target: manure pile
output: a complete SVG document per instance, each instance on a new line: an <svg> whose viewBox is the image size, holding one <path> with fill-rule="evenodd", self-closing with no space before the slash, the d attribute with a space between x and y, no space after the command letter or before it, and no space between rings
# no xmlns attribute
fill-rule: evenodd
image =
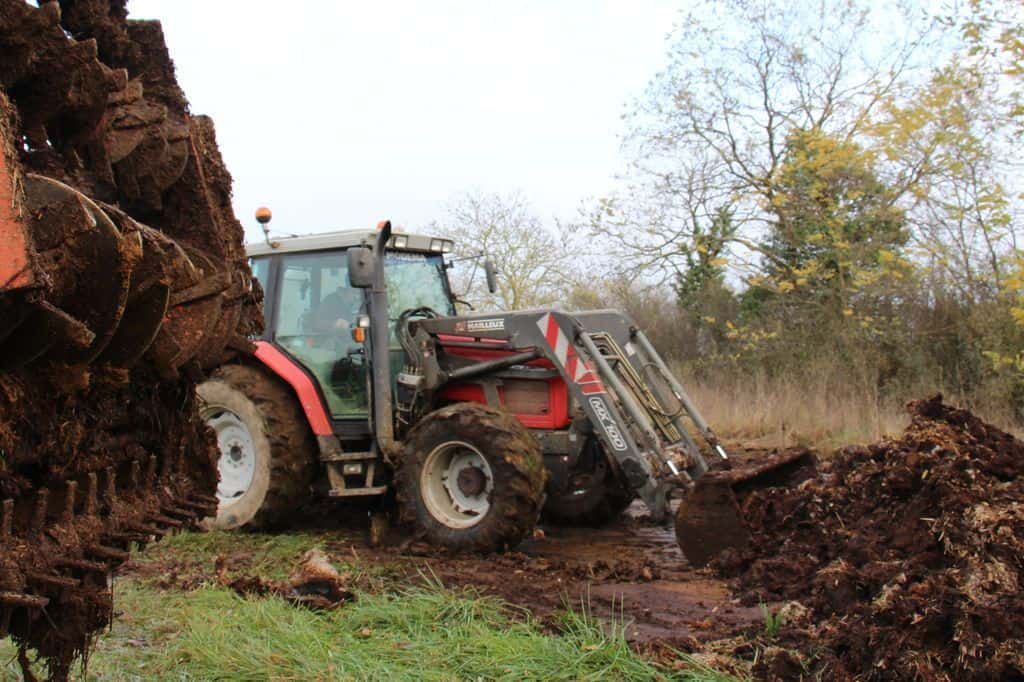
<svg viewBox="0 0 1024 682"><path fill-rule="evenodd" d="M21 0L0 0L0 638L13 638L26 679L32 679L30 649L52 680L65 679L113 614L110 575L131 556L128 550L188 527L217 511L217 442L201 418L194 388L209 370L253 348L247 339L261 330L260 293L246 262L242 228L231 209L231 181L217 148L212 120L189 114L158 22L127 20L126 0L51 0L34 5Z"/></svg>
<svg viewBox="0 0 1024 682"><path fill-rule="evenodd" d="M754 535L748 548L723 554L713 566L722 576L731 577L744 603L792 600L807 608L803 618L791 618L778 643L801 654L768 656L754 671L768 677L843 679L1002 680L1024 678L1024 596L1020 585L1024 556L1024 443L963 410L949 407L937 396L908 405L913 421L901 437L866 447L842 448L819 475L790 490L778 488L754 492L740 502Z"/></svg>

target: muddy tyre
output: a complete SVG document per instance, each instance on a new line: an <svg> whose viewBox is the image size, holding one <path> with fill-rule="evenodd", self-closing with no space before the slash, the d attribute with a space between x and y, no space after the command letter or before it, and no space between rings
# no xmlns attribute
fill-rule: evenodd
<svg viewBox="0 0 1024 682"><path fill-rule="evenodd" d="M475 403L458 403L440 409L426 416L410 432L405 441L396 480L403 520L416 526L429 542L449 549L482 552L500 551L514 546L533 532L543 504L546 474L539 446L522 424L508 413Z"/></svg>
<svg viewBox="0 0 1024 682"><path fill-rule="evenodd" d="M555 497L550 497L544 509L544 519L556 525L598 527L609 523L619 517L630 505L636 496L612 476L608 475L603 482L590 487Z"/></svg>
<svg viewBox="0 0 1024 682"><path fill-rule="evenodd" d="M241 527L264 528L276 526L309 496L309 489L315 469L316 443L299 403L291 391L277 379L257 368L240 365L229 365L221 368L208 380L196 388L202 403L200 413L216 435L221 454L218 464L220 479L217 493L219 504L217 516L206 520L205 526L215 529L229 529Z"/></svg>

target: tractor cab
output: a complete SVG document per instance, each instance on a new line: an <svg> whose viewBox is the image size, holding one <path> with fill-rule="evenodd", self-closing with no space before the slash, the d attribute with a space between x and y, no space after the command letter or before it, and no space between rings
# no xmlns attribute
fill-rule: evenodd
<svg viewBox="0 0 1024 682"><path fill-rule="evenodd" d="M263 288L265 329L260 340L291 357L322 397L330 418L340 430L358 436L369 415L366 346L364 342L369 325L367 291L350 285L348 251L375 239L374 230L351 229L277 240L247 247L252 269ZM402 368L401 349L394 337L394 324L403 310L428 307L445 316L456 313L443 254L451 253L453 243L449 240L395 232L388 241L385 263L391 333L390 346L393 358L391 368Z"/></svg>
<svg viewBox="0 0 1024 682"><path fill-rule="evenodd" d="M271 345L273 350L290 358L322 397L330 419L337 428L333 430L358 437L368 430L367 361L364 342L368 326L367 289L352 287L349 275L349 251L373 240L375 232L367 230L351 230L282 239L250 245L247 250L254 273L264 289L265 330L260 341ZM444 258L453 248L450 240L427 236L393 233L387 242L385 266L391 334L392 367L397 371L403 366L401 346L395 341L394 326L403 310L429 308L443 315L454 315L454 303Z"/></svg>

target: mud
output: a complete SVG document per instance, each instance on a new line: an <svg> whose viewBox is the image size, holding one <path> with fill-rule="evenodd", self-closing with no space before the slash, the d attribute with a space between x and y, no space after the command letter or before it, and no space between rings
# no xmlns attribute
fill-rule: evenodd
<svg viewBox="0 0 1024 682"><path fill-rule="evenodd" d="M866 447L845 448L819 466L819 473L792 488L740 489L739 509L752 534L747 547L723 554L709 569L693 570L681 553L672 526L651 524L638 504L603 528L576 528L544 525L513 552L484 556L450 555L398 529L370 534L366 507L328 505L306 510L295 526L316 535L334 561L378 566L387 579L351 587L376 590L427 580L497 596L520 608L552 631L559 631L559 610L583 610L617 625L635 648L670 666L689 666L676 652L690 652L709 665L770 680L1022 680L1024 602L1019 581L1024 559L1024 444L959 409L948 408L938 398L911 404L912 423L903 436ZM192 589L208 583L212 566L198 566L186 556L130 568L130 572L166 577L164 587ZM226 562L245 573L252 557L231 555ZM753 463L770 461L763 452L748 452L737 459ZM765 613L777 614L777 632L769 631Z"/></svg>
<svg viewBox="0 0 1024 682"><path fill-rule="evenodd" d="M568 608L586 612L616 624L635 647L668 660L676 657L672 650L699 651L705 643L762 627L763 617L759 607L739 604L724 581L690 569L677 546L672 525L655 525L641 519L645 509L637 503L616 521L601 528L577 528L543 525L537 536L523 542L516 551L490 555L450 554L409 536L401 528L388 530L380 546L372 546L365 507L322 503L294 520L293 528L315 533L334 563L355 562L360 565L372 565L388 576L385 581L349 582L360 589L380 590L392 585L438 581L450 588L468 587L510 602L553 631L559 628L558 613ZM125 565L122 574L145 578L166 589L196 589L209 584L217 572L216 566L199 564L187 555ZM220 560L232 573L212 580L228 585L240 578L239 588L260 591L260 584L281 585L280 581L261 579L254 570L260 558L234 551Z"/></svg>
<svg viewBox="0 0 1024 682"><path fill-rule="evenodd" d="M834 679L888 680L893 679L983 680L1024 679L1024 597L1020 583L1024 557L1024 444L966 411L947 407L938 396L909 404L912 422L902 437L866 447L851 447L838 451L824 472L796 488L752 492L740 505L753 533L747 549L722 555L715 565L720 575L730 577L743 603L796 599L807 611L788 626L781 643L800 654L774 657L777 664ZM765 677L776 675L766 661L758 671Z"/></svg>
<svg viewBox="0 0 1024 682"><path fill-rule="evenodd" d="M243 596L262 596L273 595L284 599L294 605L316 610L332 610L355 600L355 594L348 588L351 576L346 573L340 573L319 549L315 548L305 554L287 580L269 580L257 574L250 574L229 578L227 574L227 563L225 557L219 557L215 564L217 571L217 582Z"/></svg>
<svg viewBox="0 0 1024 682"><path fill-rule="evenodd" d="M0 383L0 423L31 423L39 440L26 444L24 427L0 438L0 447L7 456L0 477L3 505L0 509L0 601L3 631L21 645L35 649L47 662L50 676L57 679L67 676L72 661L87 650L90 637L108 623L112 605L107 577L112 568L127 559L130 545L141 546L169 532L190 526L197 510L209 510L213 501L204 494L210 484L210 462L183 456L184 446L203 453L209 446L206 431L180 419L179 404L194 410L189 393L140 381L127 387L96 385L74 396L50 395L43 402L30 390L11 396L15 377L6 375ZM112 439L110 435L124 427L119 417L134 425L130 437ZM153 412L142 407L151 401L160 408ZM68 459L64 446L81 457ZM125 403L137 405L137 410L124 411Z"/></svg>
<svg viewBox="0 0 1024 682"><path fill-rule="evenodd" d="M245 261L241 227L230 210L231 180L223 166L209 119L190 116L157 22L128 22L124 0L49 0L36 7L21 0L0 0L0 196L11 205L0 207L0 422L0 637L10 635L23 651L35 648L53 679L65 679L75 658L86 653L91 639L111 618L108 574L128 557L128 549L190 526L215 509L216 447L198 414L193 388L205 370L250 347L245 338L260 329L259 295Z"/></svg>
<svg viewBox="0 0 1024 682"><path fill-rule="evenodd" d="M672 523L652 524L642 504L636 501L621 517L601 527L572 527L542 523L537 533L520 544L515 551L485 555L451 554L407 533L408 529L368 521L369 513L377 522L387 518L371 503L321 501L302 510L291 519L290 532L313 533L334 562L375 567L384 578L357 576L345 583L353 589L379 591L398 585L438 582L450 588L464 587L505 600L554 633L561 628L560 612L569 609L602 618L622 634L635 649L671 667L689 665L678 652L693 653L708 663L743 674L749 671L749 661L758 655L757 639L765 624L759 604L741 604L726 581L690 567L677 543ZM214 581L246 594L283 596L288 582L261 577L257 568L263 561L259 555L240 551L221 555L217 564L203 563L185 554L127 564L120 574L140 577L164 589L196 590ZM767 453L760 449L745 451L736 447L739 464L763 462Z"/></svg>
<svg viewBox="0 0 1024 682"><path fill-rule="evenodd" d="M529 609L536 616L546 621L555 611L569 607L620 623L627 640L640 647L658 642L688 651L697 650L702 642L718 638L761 618L757 609L733 604L724 583L698 575L687 568L671 529L639 522L628 515L601 529L546 527L544 537L526 541L517 552L481 558L426 557L414 565L425 566L448 585L468 585Z"/></svg>

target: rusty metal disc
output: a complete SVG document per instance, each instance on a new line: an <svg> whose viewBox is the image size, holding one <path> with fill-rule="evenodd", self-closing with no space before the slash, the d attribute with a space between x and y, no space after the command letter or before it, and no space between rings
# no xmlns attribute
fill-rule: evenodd
<svg viewBox="0 0 1024 682"><path fill-rule="evenodd" d="M48 302L85 326L95 337L85 348L56 342L48 358L69 364L87 364L99 355L113 336L123 313L129 291L132 262L129 257L130 245L123 242L121 233L99 206L71 187L50 178L31 174L25 177L25 190L29 228L39 255L38 260L41 268L52 280L46 298ZM43 343L53 339L31 338L25 341Z"/></svg>

